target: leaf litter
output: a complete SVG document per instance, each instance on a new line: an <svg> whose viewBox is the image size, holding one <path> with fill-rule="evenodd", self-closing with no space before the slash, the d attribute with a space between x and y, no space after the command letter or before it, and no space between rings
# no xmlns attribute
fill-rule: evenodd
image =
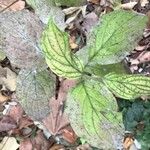
<svg viewBox="0 0 150 150"><path fill-rule="evenodd" d="M38 20L35 24L35 26L37 25L41 27L36 29L35 33L31 34L31 37L27 37L26 40L24 35L19 36L15 33L16 34L15 39L12 35L13 31L14 30L10 30L12 31L12 33L7 29L13 29L11 28L13 24L14 26L14 21L11 22L13 23L9 23L9 22L7 18L8 24L11 24L8 28L7 27L4 35L4 39L6 38L7 40L3 45L4 50L7 56L10 60L12 64L22 69L23 68L28 68L32 67L37 66L36 62L38 62L36 58L37 57L39 58L37 59L42 59L39 55L39 47L34 49L36 49L32 58L27 61L26 60L27 57L29 52L26 52L28 48L28 46L26 49L25 44L27 39L31 39L31 46L33 43L34 47L36 47L38 42L39 37L42 30L44 25L40 23L40 26L37 22L41 22L37 19ZM48 128L49 132L55 135L63 133L68 133L68 131L66 131L66 127L69 123L69 122L63 111L65 106L64 105L66 95L68 88L64 87L63 83L68 86L65 82L61 82L57 98L55 97L51 98L49 102L49 108L52 108L50 112L49 111L49 116L44 120L45 126ZM44 136L41 132L37 132L37 136L39 136L38 140L35 140L35 138L32 142L30 137L26 140L24 140L24 144L21 143L20 149L31 149L36 145L35 147L40 150L43 149L48 149L54 144L50 144L48 140L46 140L46 144L44 144ZM30 120L30 119L23 116L23 114L22 110L16 110L17 107L21 107L17 103L17 105L12 107L9 112L10 116L14 116L14 124L16 123L20 126L19 129L20 130L23 128L30 126L33 122L27 121ZM134 59L139 61L137 65L137 66L139 70L139 64L145 64L150 61L149 60L149 56L148 54L149 50L149 46L150 45L146 44L146 49L145 47L141 50L142 52L138 57ZM86 20L80 19L85 23L81 24L84 26L78 26L78 28L83 28L80 30L84 32L85 28L88 32L92 28L97 19L96 18L93 22L93 14L90 20L90 18L87 14L87 18L82 17ZM13 47L21 50L21 51L20 50L21 54L23 52L19 58L17 55L16 53L13 57L13 53L8 53L11 52ZM110 8L113 6L108 3L106 5L106 1L102 6L102 1L101 2L101 6L107 11L110 6ZM92 0L89 2L93 3L94 7L97 7L94 5L99 5L99 1ZM141 6L144 7L148 7L146 1L141 1ZM8 83L7 88L11 90L12 91L16 91L14 87L11 89L11 83ZM61 22L59 23L63 23L62 27L64 30L64 23L62 20L64 20L64 15L63 15L62 19L57 19ZM32 26L30 30L26 32L28 36L32 30L33 32L33 27L34 25L30 25ZM36 12L37 10L36 9L35 11L37 15L37 16L41 15L45 14L41 12ZM15 14L14 12L10 12L11 16L10 18L14 18ZM149 69L149 71L144 68L144 72L145 70L147 75L150 71ZM13 11L17 11L21 8L18 7L17 10L9 8ZM23 28L17 25L18 29L16 28L20 33L20 28ZM87 145L82 149L90 149ZM14 41L18 41L16 45L14 46L13 46ZM11 130L15 128L15 126L8 128ZM47 20L47 16L44 16L42 20L46 19ZM32 19L37 17L35 17L36 16L32 14ZM148 37L147 37L143 39L145 42ZM21 43L18 48L18 43ZM57 5L60 5L58 2L57 1ZM32 37L37 36L35 39ZM59 7L59 11L61 12L61 10ZM7 9L7 13L8 12L9 15L9 11ZM96 14L97 16L97 12L93 12ZM10 16L8 15L4 15L8 17ZM76 22L76 18L75 20L72 22ZM78 42L74 40L74 43ZM25 53L22 50L23 48L24 49ZM10 39L11 35L13 38ZM28 17L25 15L28 19L30 15ZM47 21L42 22L47 23ZM79 37L75 39L78 40ZM43 60L41 61L43 65ZM16 61L21 61L19 62L14 62ZM70 80L69 82L69 87L70 85ZM64 5L63 2L61 5ZM51 10L55 10L56 6L54 9ZM86 32L87 36L89 35ZM30 118L33 115L31 114ZM19 125L19 124L23 124L24 125ZM23 11L20 13L24 13ZM89 19L88 21L85 19ZM23 25L21 22L21 26ZM75 24L72 26L76 26ZM22 33L24 34L24 30ZM7 36L5 35L9 33ZM47 122L45 121L47 118ZM26 58L23 60L21 59ZM42 7L41 4L40 7ZM79 15L82 16L82 14ZM139 7L138 10L139 12ZM28 23L30 22L29 20ZM6 40L1 40L4 41ZM21 114L20 116L18 115ZM1 116L4 117L6 116ZM25 123L20 123L23 122ZM43 141L38 141L41 140ZM25 147L28 146L30 147Z"/></svg>

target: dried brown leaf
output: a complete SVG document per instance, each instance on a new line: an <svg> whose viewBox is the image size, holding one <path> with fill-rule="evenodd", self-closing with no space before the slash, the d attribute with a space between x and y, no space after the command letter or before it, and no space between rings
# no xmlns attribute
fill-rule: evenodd
<svg viewBox="0 0 150 150"><path fill-rule="evenodd" d="M0 132L4 131L8 131L17 127L15 120L13 119L9 116L2 116L4 117L0 118Z"/></svg>
<svg viewBox="0 0 150 150"><path fill-rule="evenodd" d="M8 8L6 10L18 11L24 9L25 7L25 1L21 0L16 1L18 0L0 0L0 7L4 8L2 9Z"/></svg>

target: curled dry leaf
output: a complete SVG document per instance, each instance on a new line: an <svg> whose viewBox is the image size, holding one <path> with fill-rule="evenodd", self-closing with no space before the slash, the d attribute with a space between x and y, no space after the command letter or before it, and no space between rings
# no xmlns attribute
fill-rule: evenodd
<svg viewBox="0 0 150 150"><path fill-rule="evenodd" d="M30 68L40 66L44 66L44 60L41 55L41 51L38 44L39 43L39 39L42 31L42 25L40 21L37 16L27 10L24 10L15 12L10 11L3 13L0 14L0 24L1 28L0 33L1 36L0 41L0 49L4 51L6 55L13 65L14 65L20 68Z"/></svg>
<svg viewBox="0 0 150 150"><path fill-rule="evenodd" d="M8 131L17 127L17 125L14 119L13 119L9 116L2 116L4 117L0 118L0 132L4 131Z"/></svg>

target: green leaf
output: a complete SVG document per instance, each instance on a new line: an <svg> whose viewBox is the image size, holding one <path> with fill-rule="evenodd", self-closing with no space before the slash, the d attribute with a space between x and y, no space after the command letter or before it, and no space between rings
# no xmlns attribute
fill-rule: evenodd
<svg viewBox="0 0 150 150"><path fill-rule="evenodd" d="M99 24L95 29L89 40L89 51L88 49L89 54L88 63L91 64L111 64L119 62L132 50L133 50L137 42L141 37L143 33L143 29L146 27L147 17L143 15L127 11L120 10L116 10L103 16L100 20Z"/></svg>
<svg viewBox="0 0 150 150"><path fill-rule="evenodd" d="M139 75L121 75L113 73L110 73L104 77L104 81L108 88L118 97L126 99L134 99L138 97L146 95L150 95L150 77L147 77Z"/></svg>
<svg viewBox="0 0 150 150"><path fill-rule="evenodd" d="M114 146L115 140L117 141L117 136L121 135L123 131L122 126L122 120L119 113L115 111L117 111L117 105L116 101L114 97L104 85L98 82L93 81L90 81L86 82L82 82L77 85L71 92L68 97L66 110L69 115L68 114L70 121L71 125L78 136L83 138L89 142L90 144L99 148L107 149L111 148L112 150Z"/></svg>
<svg viewBox="0 0 150 150"><path fill-rule="evenodd" d="M56 5L61 6L59 5L66 6L79 6L85 3L87 1L85 0L55 0Z"/></svg>
<svg viewBox="0 0 150 150"><path fill-rule="evenodd" d="M82 74L83 70L83 66L81 61L73 54L72 55L71 50L69 46L68 38L68 34L59 30L52 20L50 20L48 25L44 32L43 33L41 41L42 48L45 56L46 61L51 70L59 76L69 78L79 78Z"/></svg>
<svg viewBox="0 0 150 150"><path fill-rule="evenodd" d="M55 94L55 79L56 81L54 74L46 70L41 71L35 70L21 70L18 76L17 83L17 88L16 93L20 103L21 103L21 105L27 114L34 120L40 120L40 121L47 116L48 113L50 112L49 103L50 98Z"/></svg>
<svg viewBox="0 0 150 150"><path fill-rule="evenodd" d="M90 67L90 70L91 74L95 74L94 75L102 77L111 72L113 72L121 74L126 74L127 72L126 68L125 70L125 65L122 63L118 63L116 64L104 65L100 65L98 64Z"/></svg>

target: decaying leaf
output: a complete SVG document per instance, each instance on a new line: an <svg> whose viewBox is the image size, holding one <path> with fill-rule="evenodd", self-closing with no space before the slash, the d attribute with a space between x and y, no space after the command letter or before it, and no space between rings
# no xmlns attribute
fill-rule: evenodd
<svg viewBox="0 0 150 150"><path fill-rule="evenodd" d="M3 150L17 150L19 148L19 144L18 144L16 139L13 137L5 137L1 143L0 144L0 149Z"/></svg>
<svg viewBox="0 0 150 150"><path fill-rule="evenodd" d="M4 8L2 10L6 8L8 9L6 10L18 11L24 9L25 5L25 1L21 0L15 1L17 0L0 0L0 7Z"/></svg>
<svg viewBox="0 0 150 150"><path fill-rule="evenodd" d="M146 95L150 95L150 78L148 77L143 76L139 75L123 75L112 73L105 75L103 82L104 81L107 86L116 96L126 99L134 99L138 97Z"/></svg>
<svg viewBox="0 0 150 150"><path fill-rule="evenodd" d="M0 14L0 24L1 28L0 33L1 36L0 41L0 49L4 51L6 55L11 62L11 63L20 68L28 68L40 66L44 66L44 61L41 55L41 51L38 44L39 42L39 38L41 34L42 30L42 25L40 21L37 16L27 10L24 10L15 12L10 11L3 13Z"/></svg>
<svg viewBox="0 0 150 150"><path fill-rule="evenodd" d="M61 9L55 6L54 0L26 0L29 5L31 5L31 6L35 11L35 12L39 17L41 21L45 24L47 24L49 19L51 18L49 17L53 17L53 18L57 24L61 29L64 29L65 27L65 21L64 23L65 16Z"/></svg>
<svg viewBox="0 0 150 150"><path fill-rule="evenodd" d="M89 40L88 59L88 64L110 64L119 62L127 55L129 51L133 50L143 32L143 30L146 26L147 18L146 16L131 12L127 11L120 10L116 10L103 16L100 21L99 25L96 27L91 36Z"/></svg>
<svg viewBox="0 0 150 150"><path fill-rule="evenodd" d="M51 110L49 115L43 120L45 126L46 126L50 133L54 135L61 134L63 133L63 129L67 126L68 126L69 122L67 117L65 113L64 112L64 102L66 99L67 94L70 88L74 86L75 85L75 81L71 80L65 80L61 82L61 85L59 90L57 99L53 97L53 98L50 99L50 110Z"/></svg>
<svg viewBox="0 0 150 150"><path fill-rule="evenodd" d="M5 88L10 90L11 91L15 91L16 89L16 80L17 76L15 72L14 72L8 68L2 68L4 72L5 71L6 72L5 76L0 77L0 84L2 84Z"/></svg>
<svg viewBox="0 0 150 150"><path fill-rule="evenodd" d="M4 116L0 118L0 132L4 131L8 131L17 127L17 125L14 119L13 119L9 116Z"/></svg>
<svg viewBox="0 0 150 150"><path fill-rule="evenodd" d="M41 119L45 118L50 111L51 111L49 107L49 102L50 98L54 95L55 87L55 77L53 74L46 70L42 71L34 70L21 70L18 77L17 83L17 88L16 93L20 103L21 103L21 105L25 111L33 120L37 120L41 121Z"/></svg>
<svg viewBox="0 0 150 150"><path fill-rule="evenodd" d="M59 76L68 78L73 79L81 77L81 76L83 72L83 68L82 61L78 59L78 57L74 55L71 51L69 43L69 38L67 33L61 31L55 24L51 18L50 20L47 27L43 33L41 41L41 45L45 56L46 61L51 70Z"/></svg>
<svg viewBox="0 0 150 150"><path fill-rule="evenodd" d="M98 147L96 148L109 149L116 149L117 147L117 142L119 143L117 138L122 136L123 129L121 121L121 117L119 113L117 111L116 113L117 107L116 101L115 99L105 86L96 82L90 81L86 81L88 82L84 82L80 83L72 90L67 99L66 109L65 110L68 114L69 119L72 126L76 134L86 140L92 145Z"/></svg>

